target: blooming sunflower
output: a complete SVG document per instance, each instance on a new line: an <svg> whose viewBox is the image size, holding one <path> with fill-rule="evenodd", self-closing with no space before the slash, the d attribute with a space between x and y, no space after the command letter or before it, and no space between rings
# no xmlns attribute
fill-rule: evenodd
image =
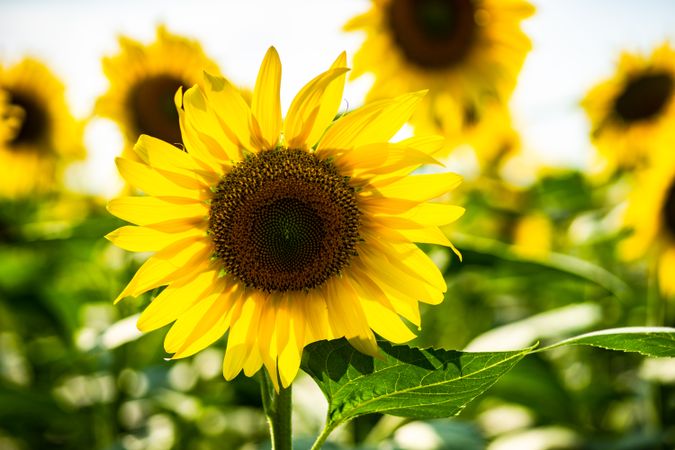
<svg viewBox="0 0 675 450"><path fill-rule="evenodd" d="M633 230L633 234L623 242L621 249L623 256L628 259L636 259L643 256L648 255L656 259L658 267L658 278L660 286L663 292L669 295L675 294L675 229L675 158L669 153L663 152L657 162L648 166L637 174L634 180L633 187L628 199L628 204L624 218L625 225ZM671 142L667 149L672 149L674 138L666 138L660 141L659 146L666 142Z"/></svg>
<svg viewBox="0 0 675 450"><path fill-rule="evenodd" d="M63 85L43 63L27 57L12 67L0 67L0 196L7 198L21 197L30 193L46 191L53 187L58 177L61 164L71 159L80 158L85 155L81 140L81 125L71 116L66 103Z"/></svg>
<svg viewBox="0 0 675 450"><path fill-rule="evenodd" d="M521 21L533 13L534 9L526 0L373 0L372 8L364 14L354 18L344 26L347 31L366 30L366 40L355 56L353 78L370 71L374 73L376 80L368 95L369 99L376 99L424 88L430 89L430 93L412 118L412 122L422 133L440 129L446 136L452 136L480 118L485 103L496 102L505 103L514 88L525 57L531 46L530 41L520 28Z"/></svg>
<svg viewBox="0 0 675 450"><path fill-rule="evenodd" d="M374 356L378 351L374 332L393 342L404 342L415 337L400 317L420 326L418 301L433 304L442 302L447 285L437 267L413 242L431 243L454 247L437 227L455 221L464 211L459 206L426 202L458 186L461 177L451 173L409 175L421 165L436 162L431 155L443 145L442 137L416 137L393 143L387 142L410 116L424 94L419 92L376 102L335 119L344 87L346 57L343 52L330 69L313 79L298 93L282 121L279 96L281 65L276 49L270 48L262 62L250 106L226 79L205 74L205 82L175 96L186 152L157 139L142 135L134 148L140 161L123 158L116 160L123 178L150 196L117 198L109 203L109 212L137 226L125 226L106 236L115 244L130 251L157 251L139 269L117 300L166 286L141 315L137 326L144 332L175 322L165 338L165 349L176 358L188 356L213 343L229 330L223 368L225 379L232 379L241 371L250 376L265 366L273 382L288 386L297 374L303 347L314 341L346 337L356 349Z"/></svg>
<svg viewBox="0 0 675 450"><path fill-rule="evenodd" d="M655 49L650 56L628 53L622 53L613 77L602 82L590 90L582 102L591 124L591 136L599 152L606 162L609 169L617 167L632 168L644 162L651 152L654 142L658 140L658 135L667 130L675 117L675 52L667 43Z"/></svg>
<svg viewBox="0 0 675 450"><path fill-rule="evenodd" d="M173 144L182 145L178 116L173 101L176 90L180 87L189 87L201 81L204 70L214 73L218 73L217 65L205 55L199 43L170 33L161 25L157 30L156 41L146 46L127 37L119 37L121 52L115 56L103 58L103 69L110 83L108 91L98 99L95 108L95 113L113 120L122 128L127 144L126 155L134 155L129 149L136 141L141 134L146 134Z"/></svg>

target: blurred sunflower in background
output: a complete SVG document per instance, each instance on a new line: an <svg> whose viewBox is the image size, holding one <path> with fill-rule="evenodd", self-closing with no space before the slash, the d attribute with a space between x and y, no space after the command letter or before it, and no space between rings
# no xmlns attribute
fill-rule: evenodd
<svg viewBox="0 0 675 450"><path fill-rule="evenodd" d="M411 119L417 130L423 133L441 131L444 135L455 138L469 129L476 139L468 138L468 143L477 147L485 142L477 136L492 132L491 126L478 127L487 116L492 117L487 122L494 124L504 119L510 124L506 104L516 84L518 73L531 46L530 41L520 28L521 21L532 14L535 8L523 0L374 0L372 8L364 14L354 18L345 25L346 31L364 30L367 38L354 58L353 78L372 71L377 79L367 97L371 100L427 87L431 92ZM477 149L478 157L482 156L482 149Z"/></svg>
<svg viewBox="0 0 675 450"><path fill-rule="evenodd" d="M644 257L651 258L657 262L658 279L661 290L668 295L675 295L675 157L666 150L671 150L675 144L675 139L671 136L659 140L658 147L663 149L656 161L638 173L633 181L632 190L629 196L624 222L627 227L633 230L633 234L624 241L621 249L623 256L629 259L636 259Z"/></svg>
<svg viewBox="0 0 675 450"><path fill-rule="evenodd" d="M60 171L67 161L84 157L84 148L82 144L82 127L72 116L66 103L64 86L45 65L35 59L27 58L13 66L7 67L0 66L0 197L9 198L23 197L29 194L48 191L54 188L60 177Z"/></svg>
<svg viewBox="0 0 675 450"><path fill-rule="evenodd" d="M412 242L435 243L455 249L438 227L457 220L464 208L443 203L427 202L456 188L461 178L453 173L409 175L422 165L436 162L432 156L444 143L441 137L417 137L394 143L387 142L406 122L424 95L419 92L372 103L334 120L342 99L347 59L343 53L328 70L310 81L296 96L283 120L280 103L281 64L275 48L270 49L262 62L250 106L227 80L206 74L205 82L175 96L186 153L158 139L142 136L134 148L138 159L120 158L117 166L126 181L151 196L118 198L109 203L109 212L138 226L125 226L106 236L115 244L130 251L157 251L139 270L117 300L167 285L142 314L137 325L145 332L175 322L165 338L165 350L177 358L193 355L229 332L223 367L224 378L231 379L242 371L250 377L264 365L275 385L288 386L296 376L304 346L319 340L346 337L355 348L373 356L379 352L374 333L399 344L415 337L401 317L420 327L419 301L434 304L442 302L447 285L436 265Z"/></svg>
<svg viewBox="0 0 675 450"><path fill-rule="evenodd" d="M178 118L173 99L176 92L180 87L186 88L194 85L202 80L204 70L213 73L219 73L218 65L206 56L198 42L168 32L164 26L159 26L157 30L156 40L147 46L124 36L119 38L121 53L103 59L103 68L110 84L108 91L97 100L94 113L114 120L121 128L126 140L125 152L126 156L133 156L131 148L141 134L146 134L181 147L182 141Z"/></svg>
<svg viewBox="0 0 675 450"><path fill-rule="evenodd" d="M675 117L675 52L667 43L655 49L649 56L626 52L621 55L614 75L591 89L582 101L591 125L591 137L599 152L606 170L611 172L615 168L633 168L645 163L655 150L654 142L658 141L661 133L667 132Z"/></svg>

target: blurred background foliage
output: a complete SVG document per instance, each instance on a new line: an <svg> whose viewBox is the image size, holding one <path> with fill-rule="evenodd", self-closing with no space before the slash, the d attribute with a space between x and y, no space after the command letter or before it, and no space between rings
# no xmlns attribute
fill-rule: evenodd
<svg viewBox="0 0 675 450"><path fill-rule="evenodd" d="M0 450L74 449L79 450L270 449L257 380L241 376L228 384L221 376L223 340L185 361L166 361L162 331L141 335L134 326L139 313L158 292L113 306L113 300L145 259L114 247L101 237L123 224L105 211L105 200L97 195L73 192L59 187L31 195L0 200ZM422 245L442 269L448 284L446 300L439 306L422 305L422 328L413 345L478 351L522 348L538 341L543 345L583 332L605 328L648 325L675 326L675 308L661 291L649 259L624 262L616 250L630 233L620 219L633 178L630 169L599 176L581 168L538 167L538 172L504 176L503 154L494 161L484 162L448 200L466 206L466 215L447 232L464 256L462 263L446 248ZM381 415L366 415L337 430L325 448L489 450L663 450L675 448L675 361L573 346L530 355L456 418L415 422ZM309 448L322 423L326 403L309 377L300 375L294 388L294 422L298 449ZM516 155L510 166L523 164Z"/></svg>
<svg viewBox="0 0 675 450"><path fill-rule="evenodd" d="M114 306L111 301L143 261L100 238L121 223L106 213L100 200L63 194L28 202L3 202L0 255L0 449L173 449L270 448L256 380L240 377L230 384L221 379L222 342L185 361L165 361L162 331L142 335L134 328L137 315L153 295ZM443 269L449 286L445 303L435 307L423 307L423 326L414 345L477 350L494 350L523 347L537 340L544 343L590 330L647 323L650 289L645 266L620 263L613 252L623 233L598 226L608 212L599 192L577 172L567 171L544 177L526 190L513 191L513 205L495 198L478 184L465 187L467 214L461 226L450 231L463 254L463 262L441 247L424 247ZM672 360L646 359L637 355L578 347L569 347L529 356L455 419L408 423L402 419L375 415L363 416L336 433L332 448L547 449L665 449L672 445L675 428L675 367ZM295 391L295 422L299 448L308 447L323 421L323 397L307 376L298 378ZM530 249L525 242L514 242L518 225L531 216L546 217L551 250ZM581 238L572 232L580 221L588 230ZM672 307L665 324L673 324Z"/></svg>

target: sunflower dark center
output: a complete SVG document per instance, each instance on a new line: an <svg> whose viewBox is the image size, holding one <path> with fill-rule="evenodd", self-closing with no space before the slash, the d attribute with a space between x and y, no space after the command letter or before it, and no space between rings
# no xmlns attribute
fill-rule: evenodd
<svg viewBox="0 0 675 450"><path fill-rule="evenodd" d="M305 151L292 149L278 149L261 152L249 157L234 167L218 184L211 204L209 228L216 250L216 257L222 261L225 271L237 277L248 286L268 292L298 291L311 289L320 285L346 267L355 253L355 247L359 239L360 215L356 200L356 192L345 177L341 176L333 164Z"/></svg>
<svg viewBox="0 0 675 450"><path fill-rule="evenodd" d="M461 61L466 55L471 47L476 29L475 14L475 8L472 0L392 0L389 6L388 13L389 24L395 41L402 52L409 61L425 69L441 69L449 67Z"/></svg>
<svg viewBox="0 0 675 450"><path fill-rule="evenodd" d="M179 87L186 86L185 80L169 75L156 75L141 80L130 90L127 100L132 123L137 134L146 134L163 140L168 143L177 144L182 143L178 114L174 102L174 96Z"/></svg>
<svg viewBox="0 0 675 450"><path fill-rule="evenodd" d="M616 99L614 105L614 111L619 118L628 123L648 120L657 116L664 108L670 99L673 92L673 79L669 74L663 73L655 73L639 76L629 81L622 92Z"/></svg>
<svg viewBox="0 0 675 450"><path fill-rule="evenodd" d="M664 226L671 238L675 239L675 183L672 183L665 195L661 213Z"/></svg>
<svg viewBox="0 0 675 450"><path fill-rule="evenodd" d="M19 107L23 112L20 128L14 137L9 143L9 148L18 148L22 146L38 146L35 148L47 148L43 145L47 140L49 135L50 125L49 117L45 104L32 95L16 90L9 90L10 98L9 103L14 107Z"/></svg>

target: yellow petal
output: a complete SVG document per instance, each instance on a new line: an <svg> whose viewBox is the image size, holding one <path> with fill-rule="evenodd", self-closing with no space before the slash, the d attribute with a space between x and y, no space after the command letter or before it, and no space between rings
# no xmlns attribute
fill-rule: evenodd
<svg viewBox="0 0 675 450"><path fill-rule="evenodd" d="M155 197L121 197L112 200L108 203L107 208L110 213L124 220L140 226L171 221L196 219L205 220L208 216L209 211L208 206L203 203L192 200L176 197L157 198Z"/></svg>
<svg viewBox="0 0 675 450"><path fill-rule="evenodd" d="M345 82L345 78L346 74L342 74L327 86L324 92L316 119L313 127L306 140L309 146L313 146L320 138L334 120L339 110L342 100ZM329 69L338 69L346 67L346 53L342 52Z"/></svg>
<svg viewBox="0 0 675 450"><path fill-rule="evenodd" d="M204 292L211 289L218 276L218 271L214 270L209 270L198 273L193 277L185 277L173 282L162 291L146 308L139 317L137 324L137 328L144 332L148 332L164 326L177 319L180 315L201 298Z"/></svg>
<svg viewBox="0 0 675 450"><path fill-rule="evenodd" d="M260 315L260 320L258 332L256 336L258 352L262 361L266 367L275 367L277 358L276 351L276 343L272 342L275 335L274 329L276 326L276 300L277 294L272 294L266 301L262 308Z"/></svg>
<svg viewBox="0 0 675 450"><path fill-rule="evenodd" d="M359 205L364 215L371 217L382 215L399 215L417 206L419 206L420 202L382 197L366 196L362 197ZM368 223L368 219L364 219L364 222Z"/></svg>
<svg viewBox="0 0 675 450"><path fill-rule="evenodd" d="M385 143L381 143L369 144L357 147L344 153L336 158L336 163L342 168L355 171L356 175L364 173L371 175L375 175L384 174L389 175L393 172L403 169L408 169L411 171L425 164L432 164L443 165L432 157L421 151L396 144Z"/></svg>
<svg viewBox="0 0 675 450"><path fill-rule="evenodd" d="M237 319L233 316L228 337L227 347L223 363L223 374L226 380L232 380L242 369L247 356L254 346L256 342L256 335L258 331L259 318L264 300L263 295L256 291L251 291L245 293L239 301L241 304L241 310Z"/></svg>
<svg viewBox="0 0 675 450"><path fill-rule="evenodd" d="M276 364L277 356L277 352L276 339L272 339L276 334L276 319L277 305L279 298L279 294L272 294L266 301L262 307L259 330L257 336L258 349L262 359L268 366Z"/></svg>
<svg viewBox="0 0 675 450"><path fill-rule="evenodd" d="M442 302L444 297L442 291L431 286L425 278L413 276L392 263L384 256L373 252L370 249L364 248L359 250L359 258L366 268L365 273L371 273L374 281L380 281L394 289L408 296L427 303L436 304Z"/></svg>
<svg viewBox="0 0 675 450"><path fill-rule="evenodd" d="M280 294L280 300L276 302L275 307L276 308L275 325L274 329L276 346L274 350L274 355L278 356L281 351L287 344L290 332L289 327L291 320L291 308L289 295L286 293Z"/></svg>
<svg viewBox="0 0 675 450"><path fill-rule="evenodd" d="M267 52L259 70L253 94L252 105L252 112L260 126L263 140L267 149L274 149L281 131L282 119L280 101L280 85L282 68L278 53L274 47L270 47Z"/></svg>
<svg viewBox="0 0 675 450"><path fill-rule="evenodd" d="M251 350L243 366L243 371L246 376L251 377L260 370L263 362L260 352L254 346Z"/></svg>
<svg viewBox="0 0 675 450"><path fill-rule="evenodd" d="M411 148L422 152L428 155L432 155L441 150L447 144L447 140L445 137L437 135L427 135L423 136L415 136L399 141L397 145L408 148Z"/></svg>
<svg viewBox="0 0 675 450"><path fill-rule="evenodd" d="M149 195L156 196L169 196L182 197L199 200L207 198L208 194L208 186L198 182L193 185L197 188L193 189L182 186L174 181L176 179L183 179L186 183L194 180L179 174L174 173L169 177L162 175L164 173L145 164L122 158L116 158L115 161L121 176L131 185Z"/></svg>
<svg viewBox="0 0 675 450"><path fill-rule="evenodd" d="M280 385L278 377L277 362L269 363L263 360L263 363L269 375L269 377L273 384L274 388L277 393L280 391Z"/></svg>
<svg viewBox="0 0 675 450"><path fill-rule="evenodd" d="M462 261L462 255L450 241L444 233L437 227L400 229L396 229L380 227L376 227L375 231L371 230L364 230L365 235L373 233L373 239L384 239L393 243L407 243L412 242L434 244L449 247Z"/></svg>
<svg viewBox="0 0 675 450"><path fill-rule="evenodd" d="M422 202L435 198L455 189L462 181L462 177L456 174L447 172L448 173L441 173L414 175L405 177L400 180L377 189L383 196L393 198L404 199Z"/></svg>
<svg viewBox="0 0 675 450"><path fill-rule="evenodd" d="M220 314L223 302L217 302L220 293L212 288L205 292L187 309L178 317L171 327L164 340L164 348L167 353L174 353L173 358L176 359L182 356L175 354L183 347L190 346L194 347L194 342L199 340L200 337L211 329L217 320L223 318ZM193 353L204 348L205 346L200 348Z"/></svg>
<svg viewBox="0 0 675 450"><path fill-rule="evenodd" d="M417 337L401 320L393 308L384 306L381 302L375 299L386 298L379 288L375 290L364 288L365 287L354 280L351 283L359 295L361 304L369 325L374 331L386 340L396 343L402 343L407 342Z"/></svg>
<svg viewBox="0 0 675 450"><path fill-rule="evenodd" d="M377 283L389 300L395 312L409 321L419 329L421 326L421 316L419 308L419 303L415 298L408 296L401 292L393 289L390 286Z"/></svg>
<svg viewBox="0 0 675 450"><path fill-rule="evenodd" d="M221 126L232 132L237 140L237 145L241 148L251 151L255 150L251 144L250 125L252 121L252 116L250 108L239 92L229 81L224 78L211 75L205 71L206 97L218 116Z"/></svg>
<svg viewBox="0 0 675 450"><path fill-rule="evenodd" d="M355 278L362 282L365 280L370 280L372 284L376 285L377 289L371 288L368 290L375 292L379 289L388 303L386 303L379 297L374 297L387 307L391 307L395 312L409 321L418 327L421 325L421 318L419 308L419 302L416 295L411 296L392 286L379 277L376 277L369 273L369 267L360 262L354 263Z"/></svg>
<svg viewBox="0 0 675 450"><path fill-rule="evenodd" d="M205 168L220 175L224 172L223 168L227 166L234 159L238 160L240 156L237 138L231 130L220 122L217 115L211 107L201 87L194 86L185 92L182 102L184 108L178 108L179 118L182 134L186 137L185 141L189 154Z"/></svg>
<svg viewBox="0 0 675 450"><path fill-rule="evenodd" d="M329 108L333 105L322 106L323 99L325 91L331 83L344 83L344 77L340 77L349 70L345 68L333 68L316 77L301 89L292 102L287 113L284 125L284 134L288 147L306 149L314 143L308 140L310 135L320 134L325 129L326 123L318 123L318 119L322 108ZM325 128L314 132L314 128L320 129L321 127Z"/></svg>
<svg viewBox="0 0 675 450"><path fill-rule="evenodd" d="M324 296L312 291L308 293L301 302L305 309L305 317L310 318L307 322L305 344L325 339L330 340L338 337L332 331L326 303Z"/></svg>
<svg viewBox="0 0 675 450"><path fill-rule="evenodd" d="M238 138L232 130L221 122L199 85L186 90L183 102L185 124L194 130L194 135L198 143L196 155L211 167L218 167L225 161L241 158ZM195 149L191 149L189 153L195 156Z"/></svg>
<svg viewBox="0 0 675 450"><path fill-rule="evenodd" d="M181 233L167 233L156 230L150 228L134 226L123 226L106 235L105 238L109 240L118 247L122 248L129 251L140 252L147 252L158 251L177 241L192 237L197 238L206 236L205 230L201 229L191 229Z"/></svg>
<svg viewBox="0 0 675 450"><path fill-rule="evenodd" d="M382 114L387 105L391 104L391 101L385 100L371 103L343 115L329 128L320 140L317 146L316 150L318 154L331 154L337 149L343 149L347 150L359 146L356 142L357 138L373 123L378 116ZM374 142L368 142L364 144L370 144Z"/></svg>
<svg viewBox="0 0 675 450"><path fill-rule="evenodd" d="M438 226L447 224L455 221L464 214L465 209L459 206L437 203L426 203L417 206L400 215L403 218L408 219L424 226Z"/></svg>
<svg viewBox="0 0 675 450"><path fill-rule="evenodd" d="M229 313L236 298L233 294L233 290L237 292L234 285L228 286L222 277L204 298L182 314L173 325L165 339L164 346L166 351L174 354L172 358L181 358L190 356L205 348L223 336L229 327Z"/></svg>
<svg viewBox="0 0 675 450"><path fill-rule="evenodd" d="M302 351L304 347L305 336L306 320L302 303L296 299L290 299L290 307L289 322L285 325L288 330L288 335L286 341L286 345L280 350L278 360L278 371L282 386L285 388L289 386L296 376L300 366Z"/></svg>
<svg viewBox="0 0 675 450"><path fill-rule="evenodd" d="M267 297L262 308L257 337L257 347L264 365L267 371L276 391L279 392L280 387L278 377L277 364L278 358L276 338L276 318L277 306L281 297L278 293L274 293Z"/></svg>
<svg viewBox="0 0 675 450"><path fill-rule="evenodd" d="M174 146L156 138L146 135L141 135L134 146L134 150L141 160L152 167L159 168L170 171L178 172L183 174L188 175L200 172L200 168L187 153L182 151Z"/></svg>
<svg viewBox="0 0 675 450"><path fill-rule="evenodd" d="M414 244L392 244L382 241L375 244L387 256L389 261L400 269L415 275L424 280L433 287L444 293L447 289L447 285L443 276L438 268L428 255L421 250Z"/></svg>
<svg viewBox="0 0 675 450"><path fill-rule="evenodd" d="M386 142L405 124L412 114L420 101L427 91L421 91L402 95L391 100L374 102L355 111L347 114L338 119L326 133L319 143L317 150L335 148L350 148L373 143Z"/></svg>
<svg viewBox="0 0 675 450"><path fill-rule="evenodd" d="M352 346L361 352L373 356L379 356L379 349L374 336L369 326L358 297L356 293L350 284L338 278L334 278L325 284L328 292L326 301L330 318L334 333L339 336L341 335L345 336Z"/></svg>
<svg viewBox="0 0 675 450"><path fill-rule="evenodd" d="M152 256L140 267L130 282L114 301L117 302L127 296L137 296L147 291L167 284L175 279L200 271L213 252L212 243L205 240L199 240L186 245L181 241L175 243Z"/></svg>
<svg viewBox="0 0 675 450"><path fill-rule="evenodd" d="M431 226L439 226L448 224L453 222L463 215L465 209L455 205L451 205L436 203L423 203L395 216L379 215L372 217L384 226L400 229L427 228Z"/></svg>
<svg viewBox="0 0 675 450"><path fill-rule="evenodd" d="M398 233L406 239L413 242L422 243L435 244L444 246L454 248L453 244L449 240L445 234L437 227L430 227L426 228L414 229L397 230Z"/></svg>

